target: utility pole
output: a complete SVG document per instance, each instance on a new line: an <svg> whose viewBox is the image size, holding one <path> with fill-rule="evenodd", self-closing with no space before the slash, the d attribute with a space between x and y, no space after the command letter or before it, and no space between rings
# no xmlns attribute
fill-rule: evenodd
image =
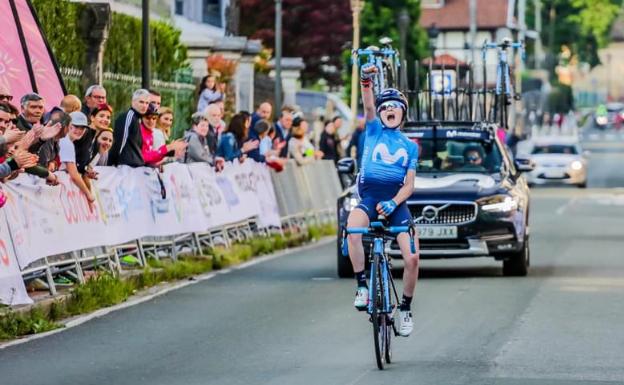
<svg viewBox="0 0 624 385"><path fill-rule="evenodd" d="M282 0L275 0L275 111L279 111L282 106L282 91L281 70L282 48Z"/></svg>
<svg viewBox="0 0 624 385"><path fill-rule="evenodd" d="M473 66L475 65L475 50L476 44L477 22L477 0L470 0L469 6L470 24L470 60Z"/></svg>
<svg viewBox="0 0 624 385"><path fill-rule="evenodd" d="M149 19L150 15L149 6L149 0L142 0L142 87L146 89L150 88L151 81L150 76L151 73L150 68L150 40Z"/></svg>
<svg viewBox="0 0 624 385"><path fill-rule="evenodd" d="M357 124L358 96L358 65L354 55L352 55L353 63L352 63L351 86L351 95L350 106L352 114L353 130ZM359 49L360 43L360 14L364 4L364 0L351 0L351 7L353 19L353 50Z"/></svg>

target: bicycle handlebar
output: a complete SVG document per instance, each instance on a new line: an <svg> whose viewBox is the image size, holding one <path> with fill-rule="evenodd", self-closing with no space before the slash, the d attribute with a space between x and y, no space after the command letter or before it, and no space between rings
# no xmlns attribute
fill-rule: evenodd
<svg viewBox="0 0 624 385"><path fill-rule="evenodd" d="M393 49L381 48L383 49L377 50L362 49L354 50L353 53L359 56L359 55L363 55L384 56L393 56L397 54L397 53L398 52Z"/></svg>
<svg viewBox="0 0 624 385"><path fill-rule="evenodd" d="M377 230L381 230L385 232L393 234L397 234L407 232L409 232L411 228L410 226L394 226L384 227L381 223L377 222L372 222L370 227L354 227L346 228L347 234L366 234L373 233Z"/></svg>

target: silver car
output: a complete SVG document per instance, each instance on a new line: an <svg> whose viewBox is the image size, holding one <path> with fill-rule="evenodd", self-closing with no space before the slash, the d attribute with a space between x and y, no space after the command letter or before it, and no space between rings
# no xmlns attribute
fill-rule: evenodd
<svg viewBox="0 0 624 385"><path fill-rule="evenodd" d="M582 151L579 141L576 137L566 137L554 136L534 139L530 156L535 165L534 170L526 175L529 185L557 184L575 185L581 188L587 187L587 171L589 151Z"/></svg>

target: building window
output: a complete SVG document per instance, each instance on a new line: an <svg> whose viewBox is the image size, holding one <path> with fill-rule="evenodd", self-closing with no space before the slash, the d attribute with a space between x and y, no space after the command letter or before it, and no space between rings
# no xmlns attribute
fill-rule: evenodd
<svg viewBox="0 0 624 385"><path fill-rule="evenodd" d="M442 8L444 5L444 0L422 0L422 2L421 3L423 8Z"/></svg>
<svg viewBox="0 0 624 385"><path fill-rule="evenodd" d="M183 15L184 1L185 0L175 0L175 14L178 15Z"/></svg>
<svg viewBox="0 0 624 385"><path fill-rule="evenodd" d="M203 22L217 27L222 27L221 10L220 0L203 0Z"/></svg>

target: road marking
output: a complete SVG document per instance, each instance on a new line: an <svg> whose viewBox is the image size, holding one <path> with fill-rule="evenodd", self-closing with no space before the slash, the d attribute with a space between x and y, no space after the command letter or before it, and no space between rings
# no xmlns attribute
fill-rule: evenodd
<svg viewBox="0 0 624 385"><path fill-rule="evenodd" d="M315 281L330 281L334 280L334 278L328 277L313 277L312 280Z"/></svg>
<svg viewBox="0 0 624 385"><path fill-rule="evenodd" d="M559 215L563 215L565 211L578 201L579 197L575 197L571 199L568 202L561 206L556 210L556 214Z"/></svg>
<svg viewBox="0 0 624 385"><path fill-rule="evenodd" d="M173 291L211 279L219 275L227 274L233 271L247 268L257 264L267 262L291 254L304 251L325 245L335 241L336 237L332 236L321 240L312 244L296 248L285 250L272 254L256 258L252 260L233 267L203 274L195 277L191 280L184 281L169 285L161 290L156 286L152 288L155 292L142 296L141 295L136 298L132 298L127 301L120 304L105 308L100 309L92 313L70 319L64 323L64 327L47 332L28 336L15 340L4 343L0 343L0 350L63 332L92 320L120 310L146 302Z"/></svg>

